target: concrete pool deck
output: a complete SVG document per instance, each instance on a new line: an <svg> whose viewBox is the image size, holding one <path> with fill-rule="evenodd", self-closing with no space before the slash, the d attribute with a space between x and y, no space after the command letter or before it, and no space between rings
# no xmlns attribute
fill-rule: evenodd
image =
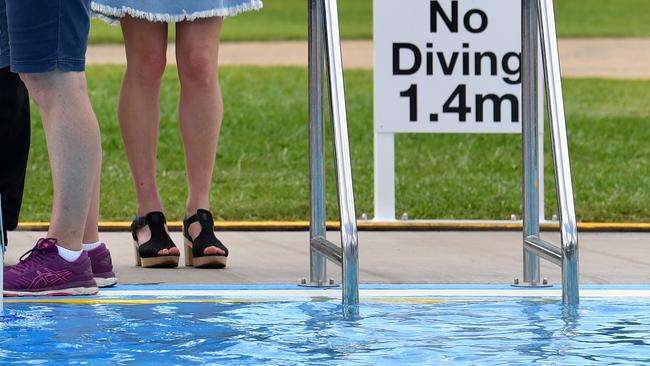
<svg viewBox="0 0 650 366"><path fill-rule="evenodd" d="M411 232L380 232L360 231L359 236L360 266L361 283L508 284L516 277L521 277L522 257L521 233L516 231L490 232L429 231ZM135 266L131 235L124 232L102 232L101 237L112 252L115 269L121 284L294 284L309 274L308 232L224 232L217 234L228 246L231 252L227 269L197 269L183 267L183 255L178 269L143 269ZM582 284L650 284L650 233L590 233L580 233L580 274ZM45 232L29 231L10 232L6 264L15 263L21 255L32 247L37 239L44 236ZM541 273L552 283L560 283L560 268L542 260ZM328 262L329 275L338 282L340 278L340 268ZM544 238L559 244L558 233L543 233ZM172 236L177 244L182 242L180 232L173 232ZM330 232L328 239L338 242L338 233Z"/></svg>

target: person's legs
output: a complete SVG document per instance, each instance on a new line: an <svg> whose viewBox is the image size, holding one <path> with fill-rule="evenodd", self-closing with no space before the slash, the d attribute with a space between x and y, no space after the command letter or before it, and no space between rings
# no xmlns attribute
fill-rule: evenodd
<svg viewBox="0 0 650 366"><path fill-rule="evenodd" d="M5 244L7 239L6 232L16 228L22 201L26 170L30 141L30 118L29 99L27 90L17 74L10 72L9 66L0 69L0 122L0 193L2 200L2 213L4 233L0 233L5 236Z"/></svg>
<svg viewBox="0 0 650 366"><path fill-rule="evenodd" d="M98 228L99 220L100 198L101 162L100 162L93 182L90 205L88 210L88 214L86 218L82 242L83 251L86 251L90 259L94 278L100 288L113 286L117 283L117 279L113 269L111 254L105 244L100 241Z"/></svg>
<svg viewBox="0 0 650 366"><path fill-rule="evenodd" d="M186 216L196 215L198 209L210 210L210 201L209 197L220 129L223 116L223 106L218 75L218 49L222 18L217 17L177 23L176 46L176 54L181 87L179 113L180 117L180 127L184 145L186 167L189 185ZM189 234L194 239L201 231L201 225L196 221L189 226ZM225 254L222 249L213 246L205 249L205 254Z"/></svg>
<svg viewBox="0 0 650 366"><path fill-rule="evenodd" d="M5 0L0 0L0 151L0 195L2 199L3 226L4 232L0 234L4 236L5 244L7 241L6 231L16 229L22 200L30 140L30 114L28 93L18 74L10 72L10 54L6 5Z"/></svg>
<svg viewBox="0 0 650 366"><path fill-rule="evenodd" d="M98 171L101 163L101 146L98 124L88 97L84 72L72 72L52 71L47 73L31 74L20 74L41 114L47 143L53 181L53 200L51 221L48 236L57 239L60 246L72 250L80 250Z"/></svg>
<svg viewBox="0 0 650 366"><path fill-rule="evenodd" d="M156 183L156 159L159 124L159 97L161 81L166 64L167 28L167 23L155 23L127 16L120 20L125 42L127 65L120 96L118 115L122 135L135 186L137 201L137 216L142 216L151 211L162 211L162 206Z"/></svg>
<svg viewBox="0 0 650 366"><path fill-rule="evenodd" d="M156 182L156 166L159 123L159 99L161 80L166 65L167 23L155 23L127 16L121 19L121 23L125 44L127 59L127 67L121 91L118 115L125 148L134 181L137 199L137 217L145 217L148 213L162 211L162 205ZM141 225L135 230L138 244L147 243L152 237L149 225ZM159 256L180 255L178 248L173 247L168 249L162 249L157 252Z"/></svg>
<svg viewBox="0 0 650 366"><path fill-rule="evenodd" d="M100 160L99 168L96 173L93 185L90 204L87 217L86 218L82 242L85 244L95 243L99 241L99 231L98 231L100 200L101 161Z"/></svg>
<svg viewBox="0 0 650 366"><path fill-rule="evenodd" d="M99 288L109 287L114 286L118 282L114 271L110 252L104 243L100 242L98 227L99 218L100 186L100 168L95 177L91 196L91 200L85 224L82 245L83 249L88 255L90 259L93 276Z"/></svg>
<svg viewBox="0 0 650 366"><path fill-rule="evenodd" d="M93 294L97 292L97 285L94 279L89 256L82 251L82 241L95 181L101 160L101 149L98 125L87 94L85 74L85 52L89 26L89 0L72 0L64 2L53 2L45 0L6 0L7 17L12 70L19 73L41 114L47 143L53 181L53 203L48 238L39 240L28 256L4 273L5 296L36 295L70 295Z"/></svg>
<svg viewBox="0 0 650 366"><path fill-rule="evenodd" d="M74 0L63 2L54 2L42 0L3 0L6 6L6 28L8 32L10 60L12 71L19 73L41 113L47 142L53 180L53 200L51 224L48 235L57 239L61 247L73 250L80 250L94 182L100 164L101 152L98 125L87 94L85 74L85 50L90 25L89 0Z"/></svg>

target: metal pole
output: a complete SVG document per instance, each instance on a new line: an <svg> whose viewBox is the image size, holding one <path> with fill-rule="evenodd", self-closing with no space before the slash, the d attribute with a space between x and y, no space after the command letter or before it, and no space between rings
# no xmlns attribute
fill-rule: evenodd
<svg viewBox="0 0 650 366"><path fill-rule="evenodd" d="M554 14L553 0L538 0L539 8L542 48L546 80L547 101L549 112L556 181L560 219L563 264L562 268L563 298L564 304L573 305L579 303L578 237L574 206L574 202L566 127L561 79L560 65Z"/></svg>
<svg viewBox="0 0 650 366"><path fill-rule="evenodd" d="M333 132L335 163L336 161L336 176L341 224L342 264L343 296L343 302L345 314L355 316L358 312L359 295L358 286L358 242L350 156L345 100L345 96L337 4L337 0L324 0L324 24L326 36L326 58L329 81L331 116Z"/></svg>
<svg viewBox="0 0 650 366"><path fill-rule="evenodd" d="M311 210L310 223L310 241L316 237L326 237L326 226L325 171L323 103L324 88L323 61L323 48L322 15L323 7L322 0L308 0L309 24L309 36L308 40L309 48L308 60L309 76L309 125L310 143L309 147L310 159L310 206ZM326 258L310 246L310 285L324 285L327 280Z"/></svg>
<svg viewBox="0 0 650 366"><path fill-rule="evenodd" d="M386 222L387 221L395 221L396 217L395 210L395 138L393 133L380 133L374 132L374 152L373 150L374 160L374 221Z"/></svg>
<svg viewBox="0 0 650 366"><path fill-rule="evenodd" d="M539 183L540 169L539 160L538 119L539 113L538 94L539 90L538 77L538 18L536 0L521 0L522 18L522 101L522 125L523 185L522 191L523 203L523 236L524 240L530 236L538 237L540 232L539 202L540 198ZM525 283L534 284L540 284L540 273L539 269L540 261L538 256L525 249L523 249L523 274Z"/></svg>

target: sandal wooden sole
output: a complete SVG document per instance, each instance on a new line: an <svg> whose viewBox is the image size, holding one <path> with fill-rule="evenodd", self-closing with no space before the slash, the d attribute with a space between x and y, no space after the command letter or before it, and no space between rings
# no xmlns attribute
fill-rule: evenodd
<svg viewBox="0 0 650 366"><path fill-rule="evenodd" d="M225 268L227 263L227 257L224 256L210 255L194 258L191 243L187 238L184 239L185 257L185 266L192 266L196 268Z"/></svg>
<svg viewBox="0 0 650 366"><path fill-rule="evenodd" d="M139 248L137 241L134 241L134 246L136 262L136 266L140 266L144 268L173 268L178 266L179 260L179 256L175 255L159 256L155 257L145 258L140 257L138 248Z"/></svg>

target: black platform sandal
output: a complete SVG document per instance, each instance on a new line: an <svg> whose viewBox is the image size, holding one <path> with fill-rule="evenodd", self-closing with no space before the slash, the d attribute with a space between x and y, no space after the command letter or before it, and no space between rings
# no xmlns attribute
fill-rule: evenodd
<svg viewBox="0 0 650 366"><path fill-rule="evenodd" d="M193 266L197 268L222 268L226 267L227 258L228 254L228 250L225 246L214 234L214 223L212 215L209 210L199 209L196 214L186 218L183 222L183 229L185 253L185 266ZM189 226L195 222L199 222L201 226L201 233L193 240L189 234ZM220 254L208 255L204 254L204 250L212 246L217 247L225 252L225 254Z"/></svg>
<svg viewBox="0 0 650 366"><path fill-rule="evenodd" d="M170 268L177 267L180 256L172 254L168 255L158 255L159 251L176 247L169 235L165 229L166 220L164 214L161 212L154 211L149 213L145 216L135 218L131 226L131 229L134 242L136 262L136 266L141 266L145 268L157 267L162 268ZM144 226L148 226L151 233L151 239L145 243L139 245L138 243L136 231Z"/></svg>

